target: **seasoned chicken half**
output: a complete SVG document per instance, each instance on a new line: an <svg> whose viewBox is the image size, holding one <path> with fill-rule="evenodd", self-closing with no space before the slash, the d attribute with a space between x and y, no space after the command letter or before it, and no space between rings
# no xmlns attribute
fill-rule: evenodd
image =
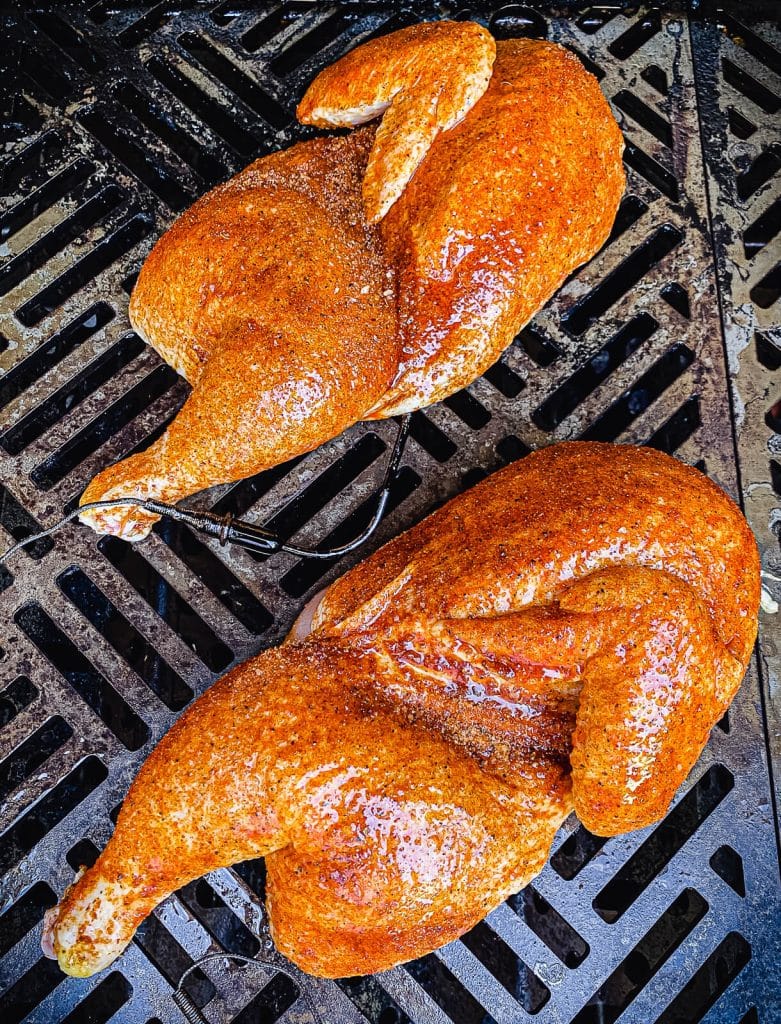
<svg viewBox="0 0 781 1024"><path fill-rule="evenodd" d="M595 80L572 54L557 45L523 39L496 43L484 29L472 23L442 22L411 27L359 47L316 78L298 108L301 118L316 124L349 125L383 114L381 122L343 137L310 141L258 161L236 178L205 196L160 239L143 267L129 305L132 324L194 386L191 396L162 437L148 449L100 473L83 494L82 503L133 494L173 501L207 487L250 475L323 443L357 420L387 416L439 401L482 373L570 273L596 252L608 236L624 186L621 135ZM155 517L128 508L82 514L97 529L137 540L147 533Z"/></svg>
<svg viewBox="0 0 781 1024"><path fill-rule="evenodd" d="M740 684L756 636L760 567L755 542L738 508L705 476L652 449L577 443L544 449L492 476L374 554L327 590L308 637L264 653L226 675L190 708L153 751L125 799L113 837L95 865L77 879L45 921L44 947L71 975L88 976L118 957L145 916L170 892L210 870L260 855L267 856L269 917L277 947L305 971L324 976L350 976L379 971L431 951L462 934L542 869L557 827L572 809L595 834L613 835L659 821Z"/></svg>

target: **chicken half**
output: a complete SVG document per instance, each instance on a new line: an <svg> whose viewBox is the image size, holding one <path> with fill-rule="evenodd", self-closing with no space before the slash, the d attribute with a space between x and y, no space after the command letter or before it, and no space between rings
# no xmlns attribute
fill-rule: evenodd
<svg viewBox="0 0 781 1024"><path fill-rule="evenodd" d="M188 710L154 750L131 787L107 848L46 916L43 947L70 975L89 976L118 957L145 916L169 893L208 871L263 854L267 859L267 908L277 947L304 970L322 976L352 976L383 970L454 940L542 869L557 827L573 808L590 831L609 837L660 820L741 682L756 634L759 599L759 558L753 537L737 506L701 474L654 450L574 442L542 450L490 477L375 553L328 589L315 613L310 635L262 654L226 675Z"/></svg>
<svg viewBox="0 0 781 1024"><path fill-rule="evenodd" d="M299 117L307 123L344 127L383 117L347 136L314 139L260 160L195 203L156 244L143 267L129 304L132 325L194 387L188 400L161 438L145 450L101 472L86 489L81 503L136 495L173 502L210 486L246 477L318 446L358 420L390 416L437 402L482 374L573 270L592 256L608 237L624 186L621 134L596 81L570 52L554 44L523 39L496 43L487 31L473 23L438 22L411 27L360 46L317 77L299 105ZM83 512L83 519L98 530L137 540L147 533L156 517L126 506L122 511Z"/></svg>

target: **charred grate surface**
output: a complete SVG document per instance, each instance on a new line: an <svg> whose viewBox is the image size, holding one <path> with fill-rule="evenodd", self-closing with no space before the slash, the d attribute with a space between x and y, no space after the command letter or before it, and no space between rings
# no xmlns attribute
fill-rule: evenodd
<svg viewBox="0 0 781 1024"><path fill-rule="evenodd" d="M0 300L0 543L28 535L69 508L96 470L156 437L182 402L187 386L128 330L126 297L155 236L196 197L258 156L308 134L292 122L295 104L315 72L360 40L430 16L474 16L500 37L543 35L572 47L599 79L625 132L629 186L610 242L518 337L496 367L460 395L415 416L406 461L375 546L498 466L558 439L584 437L654 445L699 466L740 498L762 546L768 594L780 600L781 423L778 232L781 225L781 41L770 17L720 14L701 21L649 8L575 4L567 17L536 5L361 4L100 3L29 5L2 14ZM184 706L226 667L282 637L304 599L348 567L226 552L179 527L162 526L134 549L73 526L0 572L0 871L0 1015L4 1022L145 1022L181 1020L169 994L185 969L204 953L221 949L274 960L263 914L264 871L259 861L214 873L167 900L147 921L115 969L86 982L67 979L39 954L40 921L79 866L95 859L138 764ZM309 992L327 1022L474 1024L493 1022L772 1022L781 1000L776 801L779 663L771 613L762 617L763 653L667 820L654 829L605 843L569 821L540 877L456 944L378 977L328 983L274 971L209 968L192 976L187 990L213 1021L311 1020L302 992ZM303 543L342 543L367 521L392 429L373 424L355 427L314 454L198 498L205 505L267 522Z"/></svg>

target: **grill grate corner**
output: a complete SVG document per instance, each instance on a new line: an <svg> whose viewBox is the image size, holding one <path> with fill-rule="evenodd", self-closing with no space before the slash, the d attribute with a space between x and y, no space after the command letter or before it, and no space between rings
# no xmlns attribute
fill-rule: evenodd
<svg viewBox="0 0 781 1024"><path fill-rule="evenodd" d="M781 227L781 34L772 22L772 4L709 5L707 13L624 4L558 4L334 2L85 3L31 3L0 8L3 35L0 145L0 546L26 536L69 509L95 470L149 443L175 414L187 388L128 328L127 295L153 240L189 202L257 157L303 136L291 113L314 73L359 41L430 16L474 17L498 36L544 36L572 48L599 79L625 134L628 188L609 242L519 335L497 365L462 393L413 417L410 444L376 546L488 472L544 444L577 437L651 444L696 465L741 500L762 549L768 593L781 601L780 231ZM185 970L205 953L222 950L274 960L263 911L264 864L253 861L189 885L158 907L114 969L92 980L67 979L39 953L40 922L79 866L93 861L110 834L119 804L142 758L188 702L226 668L283 636L303 601L347 567L221 549L180 526L162 525L137 549L73 525L0 572L0 1012L4 1022L158 1022L180 1019L169 996ZM761 656L666 820L655 828L607 842L568 821L543 873L456 944L381 976L324 983L301 975L210 966L191 975L187 992L214 1022L307 1021L307 993L326 1021L350 1024L483 1024L526 1021L773 1024L781 1013L778 819L781 719L772 701L781 673L771 613L760 628ZM369 516L392 426L358 425L313 454L198 498L208 507L262 521L305 544L337 544L356 534Z"/></svg>

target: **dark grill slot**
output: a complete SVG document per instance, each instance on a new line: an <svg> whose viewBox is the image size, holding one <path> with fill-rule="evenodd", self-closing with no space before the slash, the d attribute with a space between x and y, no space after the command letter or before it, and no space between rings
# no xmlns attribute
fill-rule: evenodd
<svg viewBox="0 0 781 1024"><path fill-rule="evenodd" d="M70 472L155 400L165 393L180 379L168 365L158 367L115 402L103 413L74 435L54 453L39 464L30 474L31 479L42 490L47 490L66 477Z"/></svg>
<svg viewBox="0 0 781 1024"><path fill-rule="evenodd" d="M72 195L86 180L95 169L95 165L85 158L78 158L47 181L34 192L11 208L4 216L0 217L0 241L8 238L57 202Z"/></svg>
<svg viewBox="0 0 781 1024"><path fill-rule="evenodd" d="M0 997L0 1011L5 1024L18 1024L65 979L56 962L40 958L13 986Z"/></svg>
<svg viewBox="0 0 781 1024"><path fill-rule="evenodd" d="M414 1024L409 1017L398 1005L382 986L371 976L344 979L338 979L335 983L351 1000L370 1024Z"/></svg>
<svg viewBox="0 0 781 1024"><path fill-rule="evenodd" d="M579 825L573 833L569 835L559 848L550 858L551 867L563 878L569 881L575 878L580 871L592 860L603 847L608 840L603 837L597 837L588 832L583 825Z"/></svg>
<svg viewBox="0 0 781 1024"><path fill-rule="evenodd" d="M258 992L233 1020L233 1024L254 1024L267 1021L271 1024L279 1020L297 1000L300 993L293 981L284 974L278 973Z"/></svg>
<svg viewBox="0 0 781 1024"><path fill-rule="evenodd" d="M574 335L583 334L593 322L638 284L643 277L681 243L683 236L679 230L670 225L664 225L656 231L613 271L605 277L586 297L575 304L562 318L562 325Z"/></svg>
<svg viewBox="0 0 781 1024"><path fill-rule="evenodd" d="M509 435L498 442L495 449L504 464L508 464L521 458L530 453L531 449L527 445L514 435Z"/></svg>
<svg viewBox="0 0 781 1024"><path fill-rule="evenodd" d="M621 237L624 233L638 221L642 215L648 211L648 205L641 199L635 195L629 194L622 199L617 215L608 240L609 244Z"/></svg>
<svg viewBox="0 0 781 1024"><path fill-rule="evenodd" d="M757 80L747 72L725 57L722 64L725 81L736 89L764 111L770 114L775 114L781 107L781 99L763 84Z"/></svg>
<svg viewBox="0 0 781 1024"><path fill-rule="evenodd" d="M100 852L91 840L87 839L83 839L76 844L66 853L66 858L71 867L76 871L83 867L90 867L94 864L98 857Z"/></svg>
<svg viewBox="0 0 781 1024"><path fill-rule="evenodd" d="M59 628L38 604L31 603L24 606L15 614L14 621L37 648L41 651L87 705L94 711L121 742L130 750L138 750L149 738L149 729L108 681L87 659L73 642Z"/></svg>
<svg viewBox="0 0 781 1024"><path fill-rule="evenodd" d="M210 627L181 596L134 547L112 536L105 536L98 542L98 547L103 554L168 626L172 628L212 671L222 671L233 659L232 652L215 634Z"/></svg>
<svg viewBox="0 0 781 1024"><path fill-rule="evenodd" d="M608 47L609 52L622 61L627 59L635 53L661 30L661 17L659 11L654 10L644 16L613 41Z"/></svg>
<svg viewBox="0 0 781 1024"><path fill-rule="evenodd" d="M168 708L179 711L192 699L193 691L156 651L135 627L78 567L72 566L57 578L59 588Z"/></svg>
<svg viewBox="0 0 781 1024"><path fill-rule="evenodd" d="M243 156L247 156L255 151L258 144L256 139L245 127L237 121L230 109L214 100L206 94L177 68L157 57L151 57L146 65L151 74L213 131Z"/></svg>
<svg viewBox="0 0 781 1024"><path fill-rule="evenodd" d="M286 462L233 485L229 491L212 506L212 511L218 514L224 514L230 511L235 517L240 517L254 504L267 493L301 462L303 457L300 456Z"/></svg>
<svg viewBox="0 0 781 1024"><path fill-rule="evenodd" d="M475 430L481 429L490 421L491 415L479 401L467 391L464 390L444 400L444 404L454 412L466 425Z"/></svg>
<svg viewBox="0 0 781 1024"><path fill-rule="evenodd" d="M0 692L0 727L6 726L23 710L33 702L38 695L38 690L26 676L19 676Z"/></svg>
<svg viewBox="0 0 781 1024"><path fill-rule="evenodd" d="M538 1013L550 998L550 991L537 977L534 973L493 930L485 922L481 922L461 937L461 941L527 1012L532 1015Z"/></svg>
<svg viewBox="0 0 781 1024"><path fill-rule="evenodd" d="M624 362L650 338L658 327L657 321L645 312L633 318L601 349L581 368L577 371L534 411L532 416L533 422L543 430L552 431L565 419L619 366Z"/></svg>
<svg viewBox="0 0 781 1024"><path fill-rule="evenodd" d="M679 197L679 189L677 181L673 173L663 166L634 143L627 140L624 155L624 161L626 165L636 171L661 193L673 201L677 201Z"/></svg>
<svg viewBox="0 0 781 1024"><path fill-rule="evenodd" d="M251 957L257 953L260 947L259 941L236 916L205 880L201 879L186 886L181 890L180 897L191 912L216 939L222 948L229 952Z"/></svg>
<svg viewBox="0 0 781 1024"><path fill-rule="evenodd" d="M513 342L520 346L533 361L539 366L546 368L562 355L560 348L539 329L534 324L529 324L521 330Z"/></svg>
<svg viewBox="0 0 781 1024"><path fill-rule="evenodd" d="M133 941L169 983L172 987L176 987L182 974L192 965L193 960L185 950L164 926L158 917L152 914L141 923L134 937ZM203 1007L216 996L216 988L201 970L197 969L188 978L182 987L199 1008Z"/></svg>
<svg viewBox="0 0 781 1024"><path fill-rule="evenodd" d="M65 327L54 334L28 357L16 365L0 378L0 409L8 404L114 318L115 312L107 303L99 302L88 309Z"/></svg>
<svg viewBox="0 0 781 1024"><path fill-rule="evenodd" d="M370 433L360 438L351 449L334 461L330 467L266 522L268 529L284 537L291 537L383 454L386 450L385 444L377 435Z"/></svg>
<svg viewBox="0 0 781 1024"><path fill-rule="evenodd" d="M286 75L324 49L340 35L350 24L350 12L345 10L337 10L290 45L281 50L278 56L273 58L269 66L273 74L281 76Z"/></svg>
<svg viewBox="0 0 781 1024"><path fill-rule="evenodd" d="M73 735L73 729L59 716L54 716L31 735L0 763L0 801L4 801L7 796L39 767Z"/></svg>
<svg viewBox="0 0 781 1024"><path fill-rule="evenodd" d="M170 521L162 520L154 526L154 531L191 570L218 599L242 624L252 634L259 635L266 631L273 622L273 616L261 603L206 545L196 538L187 527Z"/></svg>
<svg viewBox="0 0 781 1024"><path fill-rule="evenodd" d="M358 535L367 526L376 507L377 498L376 493L365 501L338 526L323 538L317 547L325 549L333 548L345 544ZM280 579L280 587L287 593L294 597L301 597L330 570L332 563L318 560L308 560L302 559ZM407 466L401 468L391 487L386 514L390 514L405 500L410 496L421 483L421 477Z"/></svg>
<svg viewBox="0 0 781 1024"><path fill-rule="evenodd" d="M725 766L718 764L710 768L687 793L593 900L594 910L608 923L615 923L685 844L734 786L734 778Z"/></svg>
<svg viewBox="0 0 781 1024"><path fill-rule="evenodd" d="M75 263L70 269L65 271L49 285L17 310L16 317L26 327L33 327L56 309L62 303L131 249L152 231L152 223L147 215L135 214L96 245L90 252Z"/></svg>
<svg viewBox="0 0 781 1024"><path fill-rule="evenodd" d="M761 365L770 370L775 371L781 368L781 340L775 341L771 335L757 332L755 334L755 345L757 358Z"/></svg>
<svg viewBox="0 0 781 1024"><path fill-rule="evenodd" d="M589 954L589 946L560 913L530 884L521 892L510 897L506 902L515 912L567 967L574 968L580 965Z"/></svg>
<svg viewBox="0 0 781 1024"><path fill-rule="evenodd" d="M657 112L632 93L622 89L614 98L614 103L640 125L644 128L666 147L672 150L673 142L672 129L670 123Z"/></svg>
<svg viewBox="0 0 781 1024"><path fill-rule="evenodd" d="M41 525L37 523L4 485L0 484L0 524L17 542L41 531ZM49 538L44 538L31 544L24 549L29 558L39 559L52 549L53 541Z"/></svg>
<svg viewBox="0 0 781 1024"><path fill-rule="evenodd" d="M736 189L739 198L744 201L748 199L764 185L771 180L781 167L781 146L771 146L770 148L761 152L745 171L736 176Z"/></svg>
<svg viewBox="0 0 781 1024"><path fill-rule="evenodd" d="M174 174L163 168L137 144L130 139L125 129L115 123L107 107L100 106L80 113L79 120L101 144L116 156L127 169L161 198L172 210L179 212L192 203L195 197L192 192L182 186Z"/></svg>
<svg viewBox="0 0 781 1024"><path fill-rule="evenodd" d="M205 38L194 33L185 33L179 37L179 44L220 82L224 84L247 106L274 128L283 128L290 122L291 118L287 111L271 96L261 88L236 65L225 57Z"/></svg>
<svg viewBox="0 0 781 1024"><path fill-rule="evenodd" d="M120 45L126 48L130 48L135 46L153 32L160 28L170 20L170 16L177 10L179 4L168 2L154 4L151 9L136 19L118 34L117 39Z"/></svg>
<svg viewBox="0 0 781 1024"><path fill-rule="evenodd" d="M42 920L45 910L57 903L57 898L48 884L39 881L28 889L20 899L0 916L0 955L4 955L36 925Z"/></svg>
<svg viewBox="0 0 781 1024"><path fill-rule="evenodd" d="M700 404L698 396L692 396L646 441L646 445L672 454L701 426Z"/></svg>
<svg viewBox="0 0 781 1024"><path fill-rule="evenodd" d="M525 388L525 382L500 359L483 374L484 378L490 383L503 395L508 398L515 398Z"/></svg>
<svg viewBox="0 0 781 1024"><path fill-rule="evenodd" d="M656 65L650 65L641 72L641 77L657 91L661 96L667 96L669 89L667 75L664 69Z"/></svg>
<svg viewBox="0 0 781 1024"><path fill-rule="evenodd" d="M63 148L63 140L57 132L50 130L29 145L17 155L6 160L0 166L0 186L10 196L23 180L27 181L29 189L33 187L39 182L49 178L55 159L61 155Z"/></svg>
<svg viewBox="0 0 781 1024"><path fill-rule="evenodd" d="M412 414L410 425L410 436L430 455L440 463L445 463L457 452L457 447L437 425L422 411L418 411Z"/></svg>
<svg viewBox="0 0 781 1024"><path fill-rule="evenodd" d="M266 44L276 35L281 32L289 22L289 16L284 7L281 6L262 17L243 33L240 40L243 47L250 52L255 52Z"/></svg>
<svg viewBox="0 0 781 1024"><path fill-rule="evenodd" d="M744 233L743 238L744 251L746 259L751 259L767 245L781 230L781 200L776 200L769 208L754 221Z"/></svg>
<svg viewBox="0 0 781 1024"><path fill-rule="evenodd" d="M210 186L227 177L229 172L224 163L211 153L206 150L187 132L178 125L173 116L165 111L147 95L128 82L121 82L115 92L116 99L147 128L156 135L178 156L183 160Z"/></svg>
<svg viewBox="0 0 781 1024"><path fill-rule="evenodd" d="M448 1015L459 1024L498 1024L495 1020L437 957L433 953L405 965L404 968Z"/></svg>
<svg viewBox="0 0 781 1024"><path fill-rule="evenodd" d="M733 107L730 107L728 113L729 128L733 135L743 140L750 138L756 130L756 125L754 124Z"/></svg>
<svg viewBox="0 0 781 1024"><path fill-rule="evenodd" d="M489 26L492 33L497 39L503 39L519 37L546 38L548 33L546 19L539 13L534 11L530 7L511 4L503 7L501 11L492 17Z"/></svg>
<svg viewBox="0 0 781 1024"><path fill-rule="evenodd" d="M102 979L91 993L63 1019L62 1024L106 1024L130 999L133 991L131 985L121 973L114 971Z"/></svg>
<svg viewBox="0 0 781 1024"><path fill-rule="evenodd" d="M781 296L781 263L769 271L750 291L750 296L753 302L762 309L769 309Z"/></svg>
<svg viewBox="0 0 781 1024"><path fill-rule="evenodd" d="M83 760L31 808L18 818L0 837L0 870L4 872L16 864L50 831L104 781L108 773L106 767L98 757L91 755Z"/></svg>
<svg viewBox="0 0 781 1024"><path fill-rule="evenodd" d="M59 48L65 54L86 72L94 72L100 70L104 65L102 58L87 42L82 34L75 30L72 26L56 15L45 12L34 12L28 16Z"/></svg>
<svg viewBox="0 0 781 1024"><path fill-rule="evenodd" d="M18 454L87 398L94 395L95 391L112 379L144 350L144 344L135 334L128 334L97 358L72 380L57 390L37 408L32 410L0 436L0 445L11 455Z"/></svg>
<svg viewBox="0 0 781 1024"><path fill-rule="evenodd" d="M125 197L125 193L115 185L108 185L87 201L72 214L27 249L4 265L0 273L0 296L10 291L65 247L79 237L108 213L117 207Z"/></svg>
<svg viewBox="0 0 781 1024"><path fill-rule="evenodd" d="M683 344L677 344L670 349L644 374L639 378L633 386L622 394L620 398L581 435L583 440L613 441L673 383L694 361L694 353Z"/></svg>
<svg viewBox="0 0 781 1024"><path fill-rule="evenodd" d="M682 892L573 1020L571 1024L613 1024L647 983L659 970L707 913L708 906L696 890L689 888ZM700 1018L686 1016L687 1024Z"/></svg>
<svg viewBox="0 0 781 1024"><path fill-rule="evenodd" d="M682 989L664 1012L657 1019L656 1024L688 1024L693 1020L700 1020L747 964L751 956L751 947L739 933L731 931L696 972L689 983Z"/></svg>
<svg viewBox="0 0 781 1024"><path fill-rule="evenodd" d="M661 294L665 301L681 315L688 320L692 319L688 294L685 289L676 282L672 282L662 287Z"/></svg>
<svg viewBox="0 0 781 1024"><path fill-rule="evenodd" d="M745 898L746 892L742 857L732 848L725 844L718 848L711 857L709 861L711 867L741 898Z"/></svg>

